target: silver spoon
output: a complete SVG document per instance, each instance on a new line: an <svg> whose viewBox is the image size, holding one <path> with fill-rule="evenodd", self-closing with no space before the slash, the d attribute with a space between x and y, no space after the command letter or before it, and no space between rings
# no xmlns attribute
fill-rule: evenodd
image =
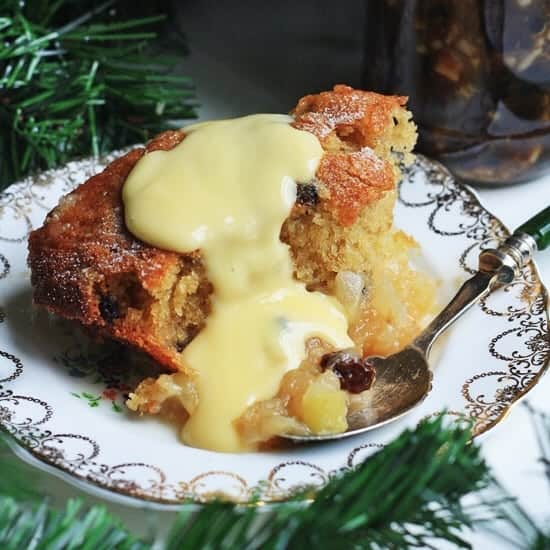
<svg viewBox="0 0 550 550"><path fill-rule="evenodd" d="M399 352L385 358L376 356L368 357L365 361L373 366L376 372L376 380L369 391L371 399L367 408L348 417L348 430L342 433L317 435L313 434L300 435L286 434L282 436L288 439L305 442L339 439L366 432L398 419L408 413L422 402L432 388L432 374L429 368L428 357L433 343L450 325L473 305L497 287L510 283L530 260L535 250L543 250L550 246L550 207L547 207L521 226L496 249L488 249L480 252L478 272L463 284L449 303L414 341Z"/></svg>

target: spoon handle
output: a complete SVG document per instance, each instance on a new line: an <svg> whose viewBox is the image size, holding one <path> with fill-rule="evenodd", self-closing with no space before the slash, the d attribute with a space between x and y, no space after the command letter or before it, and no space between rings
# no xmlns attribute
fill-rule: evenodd
<svg viewBox="0 0 550 550"><path fill-rule="evenodd" d="M433 343L439 335L481 298L490 293L494 282L496 279L496 274L479 271L472 277L465 282L463 284L448 304L431 322L422 332L410 345L419 350L427 356Z"/></svg>
<svg viewBox="0 0 550 550"><path fill-rule="evenodd" d="M550 207L547 207L523 224L496 249L487 249L482 251L479 256L479 271L462 285L456 294L445 308L439 313L419 336L413 341L411 345L427 355L433 343L437 337L476 302L488 294L497 286L509 283L518 275L520 271L530 260L535 249L542 250L550 246Z"/></svg>
<svg viewBox="0 0 550 550"><path fill-rule="evenodd" d="M550 206L548 206L523 224L516 230L516 233L524 233L530 235L535 240L538 250L542 251L550 246Z"/></svg>

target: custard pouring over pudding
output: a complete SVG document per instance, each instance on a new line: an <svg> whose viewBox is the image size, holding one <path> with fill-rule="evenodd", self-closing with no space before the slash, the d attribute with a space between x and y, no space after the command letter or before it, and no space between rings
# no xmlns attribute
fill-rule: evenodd
<svg viewBox="0 0 550 550"><path fill-rule="evenodd" d="M29 246L35 302L82 324L101 336L115 338L147 353L172 373L145 380L130 395L128 407L140 413L163 414L181 425L181 437L185 444L218 451L239 452L257 449L276 436L287 433L335 433L347 430L347 416L367 406L374 374L361 356L392 353L405 345L421 330L435 306L435 284L410 265L417 248L414 240L392 226L399 161L410 162L416 134L402 97L380 95L337 85L334 90L302 98L290 116L267 114L197 124L158 136L143 149L132 151L65 197L49 215L43 227L31 234Z"/></svg>
<svg viewBox="0 0 550 550"><path fill-rule="evenodd" d="M290 117L281 115L254 115L234 120L216 121L186 128L186 139L169 151L155 151L143 157L132 170L123 188L126 225L133 234L150 245L183 253L201 249L209 279L214 287L212 310L204 328L182 353L182 361L189 367L198 395L198 403L182 431L182 441L193 446L224 451L240 451L246 449L233 424L251 404L274 397L285 371L297 368L305 356L307 339L316 336L339 348L354 346L348 335L346 318L336 299L319 292L308 292L304 284L294 279L289 247L278 239L281 228L296 200L296 182L307 182L313 179L323 152L318 139L310 133L292 128Z"/></svg>

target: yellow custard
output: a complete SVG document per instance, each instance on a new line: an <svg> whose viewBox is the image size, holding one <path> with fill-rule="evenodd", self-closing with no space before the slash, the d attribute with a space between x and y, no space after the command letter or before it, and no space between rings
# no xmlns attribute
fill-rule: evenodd
<svg viewBox="0 0 550 550"><path fill-rule="evenodd" d="M123 188L126 225L132 233L149 244L182 253L200 249L214 290L213 309L205 327L183 352L183 361L193 371L200 403L183 428L182 437L187 444L208 449L231 452L248 450L239 438L233 423L252 403L275 396L285 372L298 367L305 355L305 341L315 335L340 349L354 345L347 333L347 321L339 304L334 298L306 290L304 285L294 280L288 247L279 240L280 230L296 199L296 182L307 182L313 178L322 154L321 144L313 134L294 129L288 116L266 114L200 124L185 128L186 138L171 151L156 151L146 154L131 172Z"/></svg>

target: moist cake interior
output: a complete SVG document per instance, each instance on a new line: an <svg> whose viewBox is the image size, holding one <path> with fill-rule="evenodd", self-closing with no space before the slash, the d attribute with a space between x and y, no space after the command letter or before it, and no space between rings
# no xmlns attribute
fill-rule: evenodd
<svg viewBox="0 0 550 550"><path fill-rule="evenodd" d="M313 181L298 182L296 203L282 227L279 238L289 246L296 279L306 284L308 289L336 296L345 309L350 335L361 355L388 355L404 346L419 332L435 309L435 284L429 276L412 268L411 259L420 252L414 239L393 227L393 214L401 163L410 163L417 132L403 97L381 95L337 85L334 90L301 98L292 114L294 127L316 135L324 152ZM147 353L167 370L160 378L144 380L131 395L127 406L143 414L164 414L183 422L196 406L199 400L188 365L181 359L185 349L205 325L212 309L213 285L209 282L201 250L181 254L153 247L135 238L125 227L121 191L128 174L143 156L158 150L170 150L186 139L185 130L164 132L142 148L134 149L63 198L29 240L29 259L35 303L65 318L73 319L98 337L116 339ZM299 368L286 373L274 398L253 404L234 424L246 445L259 446L275 435L292 431L343 431L346 415L368 404L368 391L350 391L338 369L322 367L322 357L337 351L318 338L307 341L307 355Z"/></svg>

